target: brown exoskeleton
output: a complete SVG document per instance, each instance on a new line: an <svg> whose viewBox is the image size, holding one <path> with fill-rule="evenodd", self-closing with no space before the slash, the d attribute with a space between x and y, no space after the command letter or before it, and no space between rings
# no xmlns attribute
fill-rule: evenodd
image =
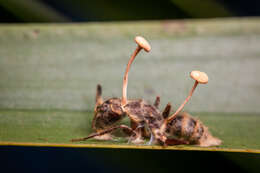
<svg viewBox="0 0 260 173"><path fill-rule="evenodd" d="M144 137L150 137L149 144L155 142L161 145L196 144L202 146L207 146L220 145L221 141L211 135L206 126L204 125L198 120L185 113L180 113L180 112L191 97L193 92L199 83L204 84L208 82L208 77L205 72L195 71L191 71L191 77L195 79L195 83L189 95L181 106L177 110L175 113L170 116L171 106L169 103L161 113L158 108L160 100L157 96L154 106L141 99L131 100L127 100L127 95L128 73L131 65L139 51L142 49L149 52L151 48L148 42L142 37L136 37L135 40L138 46L128 62L123 81L123 94L122 98L113 98L103 101L101 96L102 90L100 85L97 86L95 113L92 123L92 128L97 132L85 138L75 139L71 141L80 141L95 137L97 139L109 140L112 139L110 133L117 129L121 129L130 137L129 141L133 143L143 143ZM124 125L117 125L115 124L126 116L130 117L131 127Z"/></svg>

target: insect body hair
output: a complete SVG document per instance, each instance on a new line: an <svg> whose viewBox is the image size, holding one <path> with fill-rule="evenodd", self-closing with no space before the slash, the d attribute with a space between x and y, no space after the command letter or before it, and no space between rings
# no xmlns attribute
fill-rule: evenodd
<svg viewBox="0 0 260 173"><path fill-rule="evenodd" d="M221 144L221 140L217 138L212 136L208 129L200 120L196 119L188 114L189 113L184 112L184 113L179 114L172 120L167 124L166 131L167 136L180 139L185 140L189 142L189 144L195 144L201 146L216 146Z"/></svg>

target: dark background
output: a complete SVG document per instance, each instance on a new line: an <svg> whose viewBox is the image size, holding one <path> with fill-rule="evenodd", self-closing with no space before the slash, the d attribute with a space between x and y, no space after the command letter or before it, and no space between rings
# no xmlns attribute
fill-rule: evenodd
<svg viewBox="0 0 260 173"><path fill-rule="evenodd" d="M152 172L156 172L160 173L167 172L208 172L232 172L236 173L243 172L259 172L260 168L259 162L260 156L255 154L245 153L212 152L196 151L175 151L159 150L107 149L68 148L34 147L1 147L0 150L1 158L0 156L1 170L5 169L9 172L36 172L40 173L53 172L111 172L115 173Z"/></svg>
<svg viewBox="0 0 260 173"><path fill-rule="evenodd" d="M30 147L8 147L2 146L0 149L0 164L1 172L87 172L188 172L256 172L260 172L260 156L256 154L244 153L236 153L185 151L169 151L118 149L100 149L66 148ZM11 23L66 22L117 21L154 20L185 19L227 17L260 16L260 1L254 0L162 0L146 1L134 0L130 1L102 0L91 1L87 0L0 0L0 23Z"/></svg>
<svg viewBox="0 0 260 173"><path fill-rule="evenodd" d="M133 0L129 1L123 0L122 1L116 0L43 0L0 0L0 22L14 22L18 23L25 22L77 22L100 21L114 21L137 20L177 19L194 18L234 17L249 16L260 16L260 1L256 0L148 0L141 1L139 0Z"/></svg>

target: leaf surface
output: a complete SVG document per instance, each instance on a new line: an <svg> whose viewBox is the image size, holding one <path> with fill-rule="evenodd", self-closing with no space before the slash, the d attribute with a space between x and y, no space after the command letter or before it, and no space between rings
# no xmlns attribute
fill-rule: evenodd
<svg viewBox="0 0 260 173"><path fill-rule="evenodd" d="M157 95L161 96L161 108L171 101L175 109L180 105L187 95L194 81L188 77L191 70L199 70L207 72L210 82L206 85L200 85L196 90L191 100L185 107L185 111L192 112L202 120L210 129L214 135L222 139L224 143L219 147L210 150L252 152L259 152L260 140L260 132L258 128L260 113L260 81L257 76L260 72L260 18L231 18L227 19L193 20L138 22L102 23L74 24L56 24L0 25L0 140L2 145L36 145L86 147L101 147L146 148L163 149L159 146L141 146L127 145L127 139L121 137L115 138L119 141L105 142L91 140L77 144L68 142L73 138L86 136L91 133L90 125L93 114L95 90L97 84L101 84L103 88L103 94L104 98L121 97L121 92L123 73L128 60L136 45L132 39L137 35L142 35L151 43L152 49L150 53L141 52L133 65L129 75L128 98L143 98L152 103ZM208 150L204 148L189 146L178 146L167 149ZM122 123L128 123L127 119Z"/></svg>

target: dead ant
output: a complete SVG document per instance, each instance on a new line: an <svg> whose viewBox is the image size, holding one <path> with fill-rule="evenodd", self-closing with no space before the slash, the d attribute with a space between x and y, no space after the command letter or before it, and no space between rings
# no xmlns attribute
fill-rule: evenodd
<svg viewBox="0 0 260 173"><path fill-rule="evenodd" d="M117 129L121 129L125 133L130 136L129 142L136 143L143 143L145 137L150 137L149 145L155 142L163 146L185 144L196 144L200 146L215 146L221 144L221 140L212 136L207 127L200 121L194 118L185 112L180 113L180 112L191 97L195 89L199 83L204 84L208 83L208 77L206 73L198 71L193 71L189 74L195 81L194 85L191 90L188 96L175 113L169 116L171 109L171 105L169 102L162 113L158 108L160 101L160 97L156 98L154 105L149 104L145 101L143 99L127 100L127 95L128 73L131 65L138 53L143 49L147 52L151 51L151 46L149 44L143 37L138 36L134 39L138 46L132 55L127 65L123 80L123 87L122 98L111 98L105 101L102 98L102 89L100 85L97 86L96 103L94 111L95 113L92 123L92 128L97 132L84 138L72 139L73 142L86 140L90 138L94 138L104 140L112 140L111 132ZM124 125L115 125L126 116L130 117L131 127Z"/></svg>

